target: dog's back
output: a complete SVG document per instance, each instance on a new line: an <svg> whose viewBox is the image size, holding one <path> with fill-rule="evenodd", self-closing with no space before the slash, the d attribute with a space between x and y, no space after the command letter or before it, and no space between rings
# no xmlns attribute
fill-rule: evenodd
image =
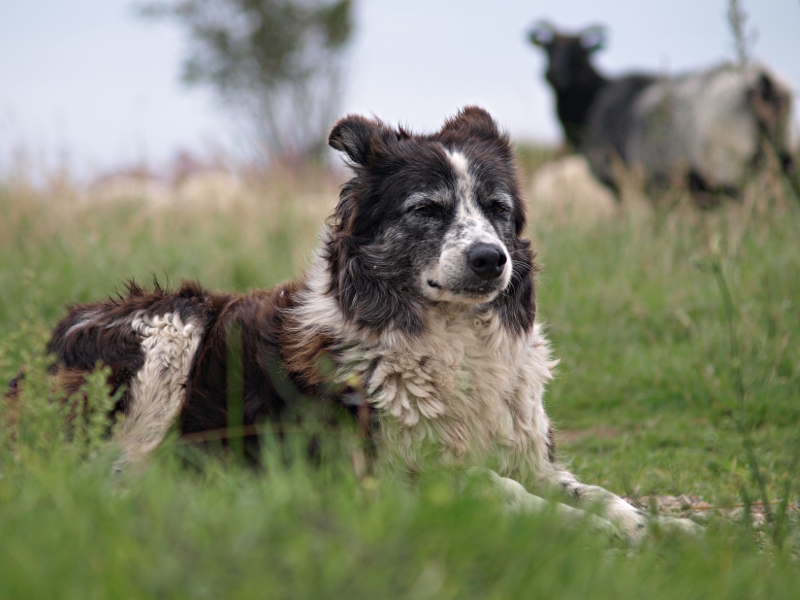
<svg viewBox="0 0 800 600"><path fill-rule="evenodd" d="M55 386L67 396L78 392L87 374L100 363L110 368L109 384L113 391L121 388L121 396L113 410L126 414L119 437L124 451L119 467L138 460L156 448L174 421L179 420L181 433L222 432L216 439L224 439L231 422L241 426L243 431L231 433L255 441L253 427L267 419L281 419L292 402L316 392L314 377L310 375L316 366L293 355L294 372L288 373L283 358L292 338L287 322L287 311L294 303L298 284L289 282L268 290L258 290L242 295L209 292L193 282L186 282L174 293L157 286L150 292L131 282L125 295L103 302L75 305L54 329L48 348L54 359ZM228 377L231 364L237 381L230 382ZM232 384L236 394L229 394Z"/></svg>

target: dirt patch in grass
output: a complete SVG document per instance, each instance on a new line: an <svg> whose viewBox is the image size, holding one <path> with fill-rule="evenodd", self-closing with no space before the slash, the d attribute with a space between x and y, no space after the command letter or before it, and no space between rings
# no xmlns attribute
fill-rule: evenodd
<svg viewBox="0 0 800 600"><path fill-rule="evenodd" d="M637 507L663 515L686 518L701 521L706 521L714 517L719 517L740 522L747 507L743 504L721 505L710 504L697 496L686 494L676 496L667 495L651 496L643 496L636 498L625 498L625 500ZM749 508L751 524L754 528L759 529L766 525L768 518L768 511L763 502L753 502ZM797 503L790 503L787 508L788 512L792 513L796 516L800 508ZM773 511L777 509L778 501L771 506Z"/></svg>
<svg viewBox="0 0 800 600"><path fill-rule="evenodd" d="M594 437L604 439L610 439L618 437L622 432L620 428L599 426L591 428L576 430L559 430L556 437L561 441L568 443L576 442L590 437Z"/></svg>

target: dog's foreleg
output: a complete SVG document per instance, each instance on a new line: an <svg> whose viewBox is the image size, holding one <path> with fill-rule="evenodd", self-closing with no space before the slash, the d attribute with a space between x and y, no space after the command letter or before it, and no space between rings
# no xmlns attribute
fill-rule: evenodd
<svg viewBox="0 0 800 600"><path fill-rule="evenodd" d="M701 526L687 519L655 516L651 518L642 510L636 508L618 496L600 486L583 484L567 471L559 470L554 474L553 482L566 503L581 509L592 511L617 526L622 534L632 542L640 542L647 534L649 525L655 524L663 529L695 535L704 531Z"/></svg>
<svg viewBox="0 0 800 600"><path fill-rule="evenodd" d="M552 511L560 521L570 526L586 526L599 533L612 537L618 537L617 528L609 521L596 515L590 514L582 510L556 502L552 502L530 493L518 482L512 479L500 476L496 472L481 468L470 469L471 474L488 478L492 488L499 493L510 510L515 511L538 513Z"/></svg>

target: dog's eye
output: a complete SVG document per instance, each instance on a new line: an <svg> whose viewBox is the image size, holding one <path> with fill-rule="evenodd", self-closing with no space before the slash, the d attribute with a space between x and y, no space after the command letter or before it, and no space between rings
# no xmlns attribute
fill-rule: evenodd
<svg viewBox="0 0 800 600"><path fill-rule="evenodd" d="M509 212L509 210L505 204L498 202L493 202L489 207L489 212L494 215L503 215Z"/></svg>
<svg viewBox="0 0 800 600"><path fill-rule="evenodd" d="M441 215L443 211L443 209L441 205L437 203L424 203L416 206L412 208L412 212L418 215L428 217L437 217Z"/></svg>

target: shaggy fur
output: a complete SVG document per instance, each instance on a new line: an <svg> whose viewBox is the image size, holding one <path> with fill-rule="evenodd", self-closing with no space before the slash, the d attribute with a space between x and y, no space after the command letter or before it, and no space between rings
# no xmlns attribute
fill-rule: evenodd
<svg viewBox="0 0 800 600"><path fill-rule="evenodd" d="M522 487L559 491L568 503L584 508L597 506L603 517L590 520L596 527L611 528L610 520L627 538L638 539L645 529L645 515L605 489L580 483L556 461L553 433L543 405L544 390L555 364L540 325L535 322L534 263L529 241L522 238L526 217L510 142L486 111L468 106L433 135L418 135L358 116L345 117L331 131L329 144L346 155L353 174L346 184L308 272L299 280L242 295L210 292L191 282L176 291L146 290L132 284L123 298L73 307L55 329L48 349L56 357L61 383L73 392L99 359L111 369L110 385L124 390L116 409L127 415L119 438L124 451L117 468L138 462L156 447L175 420L184 435L225 429L229 425L228 370L233 355L241 358L241 423L246 428L268 422L280 424L300 418L306 410L351 414L392 464L411 473L431 460L464 467L492 465L491 478L513 505L536 509L545 503ZM581 518L582 512L559 505L558 512L571 519Z"/></svg>

